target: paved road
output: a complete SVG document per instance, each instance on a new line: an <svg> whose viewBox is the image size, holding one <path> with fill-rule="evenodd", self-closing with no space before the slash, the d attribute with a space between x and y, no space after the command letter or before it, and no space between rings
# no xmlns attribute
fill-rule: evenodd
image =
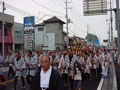
<svg viewBox="0 0 120 90"><path fill-rule="evenodd" d="M84 83L86 82L82 82L82 90L97 90L97 88L101 78L100 77L96 79L91 79L90 82L89 80L87 84ZM4 87L3 86L0 82L0 90L12 90L13 86L13 84L14 78L10 78L10 80L7 80L7 85L8 86ZM28 85L26 81L26 89L23 89L21 88L22 84L20 78L18 81L17 90L31 90L29 89L29 85ZM66 85L66 90L69 90L69 84ZM7 77L7 72L4 73L5 77ZM4 69L6 71L9 69L6 69L8 68Z"/></svg>

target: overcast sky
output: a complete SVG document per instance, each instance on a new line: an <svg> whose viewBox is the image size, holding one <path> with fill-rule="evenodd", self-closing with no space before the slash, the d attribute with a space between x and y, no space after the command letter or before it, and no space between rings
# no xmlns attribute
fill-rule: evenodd
<svg viewBox="0 0 120 90"><path fill-rule="evenodd" d="M56 16L65 21L65 5L64 1L66 0L33 0L44 6L50 9L51 10L48 10L42 7L31 0L0 0L0 1L4 1L7 4L15 7L17 8L15 9L9 6L6 6L6 10L5 13L9 14L14 15L15 19L15 22L23 23L23 17L31 15L35 15L36 19L35 23L41 23L42 21L52 17L52 16ZM74 35L72 34L79 35L81 37L85 38L85 37L87 34L87 25L89 25L89 33L92 33L97 35L101 42L102 42L103 39L107 39L108 37L108 22L105 20L108 19L108 21L110 17L108 12L108 15L104 15L90 16L83 16L83 0L69 0L67 0L71 2L72 1L72 3L69 3L69 17L73 23L70 23L69 25L69 29L70 35ZM23 12L18 10L17 9L20 9L26 12L27 12L31 13L29 15L25 14L26 15L20 15L24 13ZM115 0L112 0L113 4L112 6L115 7ZM113 27L114 30L114 36L116 36L116 34L115 27ZM0 11L2 11L2 7L0 4ZM51 9L57 12L59 13L52 12ZM113 21L113 26L114 26L115 23ZM108 3L109 5L109 2ZM114 19L115 21L115 18Z"/></svg>

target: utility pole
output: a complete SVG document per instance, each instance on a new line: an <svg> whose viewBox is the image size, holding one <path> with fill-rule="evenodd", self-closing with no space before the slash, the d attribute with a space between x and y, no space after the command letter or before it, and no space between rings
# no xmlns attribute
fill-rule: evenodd
<svg viewBox="0 0 120 90"><path fill-rule="evenodd" d="M109 26L108 37L108 45L109 43L108 47L110 48L110 24L109 22Z"/></svg>
<svg viewBox="0 0 120 90"><path fill-rule="evenodd" d="M87 25L87 36L89 33L89 25Z"/></svg>
<svg viewBox="0 0 120 90"><path fill-rule="evenodd" d="M4 15L5 7L5 3L3 1L3 8L2 13L3 11L2 16L2 55L4 59Z"/></svg>
<svg viewBox="0 0 120 90"><path fill-rule="evenodd" d="M67 42L69 37L68 34L69 34L68 29L68 0L66 0L65 4L66 2L66 23L67 35Z"/></svg>
<svg viewBox="0 0 120 90"><path fill-rule="evenodd" d="M113 27L112 24L113 26L113 21L112 8L112 4L111 0L110 1L110 15L111 27L111 46L113 49Z"/></svg>
<svg viewBox="0 0 120 90"><path fill-rule="evenodd" d="M87 25L87 37L89 33L89 25ZM88 42L88 37L87 40Z"/></svg>
<svg viewBox="0 0 120 90"><path fill-rule="evenodd" d="M120 17L119 12L119 0L116 0L116 6L117 10L116 15L116 19L117 29L118 41L118 56L120 53L120 27L119 22L120 24L120 20L119 15Z"/></svg>

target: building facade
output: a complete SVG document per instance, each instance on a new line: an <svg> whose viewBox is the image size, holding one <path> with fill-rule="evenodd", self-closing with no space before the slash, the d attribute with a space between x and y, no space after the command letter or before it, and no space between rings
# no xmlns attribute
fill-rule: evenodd
<svg viewBox="0 0 120 90"><path fill-rule="evenodd" d="M60 49L64 49L64 46L66 42L65 43L65 39L67 35L63 30L63 24L65 24L63 21L56 17L53 17L49 19L44 21L42 24L37 24L35 28L35 43L36 41L35 45L37 50L37 47L42 47L44 49L53 50Z"/></svg>
<svg viewBox="0 0 120 90"><path fill-rule="evenodd" d="M14 43L13 31L14 17L14 16L6 14L4 14L4 21L5 21L4 28L4 48L5 56L7 54L9 50L13 50L14 46L13 42ZM2 53L2 18L1 17L0 19L0 53ZM2 17L3 14L1 12L0 14L0 18L1 16Z"/></svg>
<svg viewBox="0 0 120 90"><path fill-rule="evenodd" d="M13 28L14 34L14 46L15 50L23 50L24 48L24 44L23 46L24 42L24 37L23 24L14 22Z"/></svg>

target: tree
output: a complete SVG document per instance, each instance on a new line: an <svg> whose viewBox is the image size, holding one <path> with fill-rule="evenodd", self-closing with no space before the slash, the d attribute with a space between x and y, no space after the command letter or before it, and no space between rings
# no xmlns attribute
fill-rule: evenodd
<svg viewBox="0 0 120 90"><path fill-rule="evenodd" d="M98 37L96 35L92 34L89 33L86 37L87 41L89 42L93 42L94 40L98 40Z"/></svg>

